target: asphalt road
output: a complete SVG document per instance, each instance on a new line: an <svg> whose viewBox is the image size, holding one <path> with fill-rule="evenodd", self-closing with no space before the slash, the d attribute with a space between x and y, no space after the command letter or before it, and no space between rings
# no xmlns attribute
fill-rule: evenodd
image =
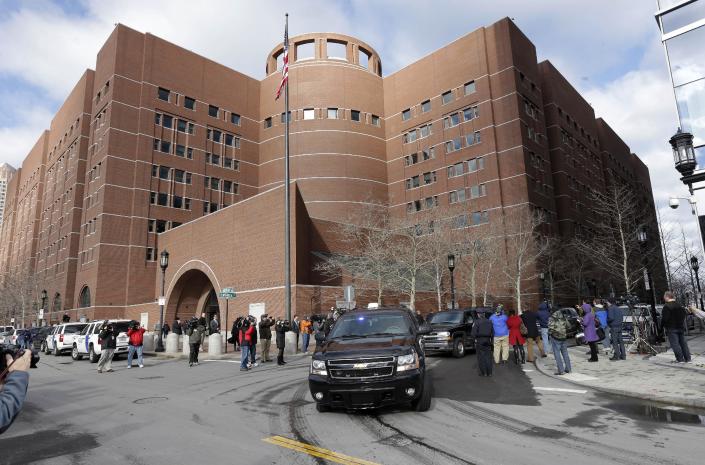
<svg viewBox="0 0 705 465"><path fill-rule="evenodd" d="M200 366L189 368L185 361L147 359L145 368L127 370L125 360L114 363L115 373L96 374L95 366L86 361L72 362L70 357L43 356L38 370L32 370L28 400L17 422L0 438L0 464L157 464L320 464L333 463L356 464L572 464L700 464L705 450L705 418L680 410L664 409L587 390L540 375L528 364L524 370L512 364L496 367L493 378L479 378L474 354L461 359L429 357L434 383L434 398L431 410L425 413L388 409L375 412L316 412L307 387L308 358L292 359L285 368L270 363L243 374L234 361L210 361L202 354Z"/></svg>

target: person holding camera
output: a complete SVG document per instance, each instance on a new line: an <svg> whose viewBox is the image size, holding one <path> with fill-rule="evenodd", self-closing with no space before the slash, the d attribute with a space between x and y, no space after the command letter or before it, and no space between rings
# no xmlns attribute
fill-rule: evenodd
<svg viewBox="0 0 705 465"><path fill-rule="evenodd" d="M261 359L263 363L270 362L272 361L269 352L270 352L272 335L271 328L275 323L273 319L268 316L267 314L263 314L259 323L259 335L262 340L262 354Z"/></svg>
<svg viewBox="0 0 705 465"><path fill-rule="evenodd" d="M0 434L4 433L10 426L21 410L25 399L28 387L29 377L28 371L30 367L32 355L31 351L27 350L19 357L13 360L12 355L6 354L5 358L7 369L7 376L0 383L2 387L0 391Z"/></svg>
<svg viewBox="0 0 705 465"><path fill-rule="evenodd" d="M113 372L111 365L115 352L117 336L115 333L114 326L110 323L105 322L98 335L101 341L101 356L98 362L97 369L98 373L102 373L105 368L105 372Z"/></svg>
<svg viewBox="0 0 705 465"><path fill-rule="evenodd" d="M276 335L276 343L278 350L277 363L279 366L287 364L284 360L285 336L287 331L291 330L291 327L289 321L280 319L276 321L275 327Z"/></svg>
<svg viewBox="0 0 705 465"><path fill-rule="evenodd" d="M186 334L189 338L189 345L190 349L189 358L189 367L199 364L198 359L198 355L201 342L205 329L199 322L198 318L194 317L189 321Z"/></svg>
<svg viewBox="0 0 705 465"><path fill-rule="evenodd" d="M136 352L137 354L139 368L144 368L143 359L143 336L145 332L145 329L141 327L139 322L133 321L131 323L127 333L129 338L127 365L128 369L132 368L132 360Z"/></svg>
<svg viewBox="0 0 705 465"><path fill-rule="evenodd" d="M241 347L240 338L240 329L242 325L243 317L238 317L233 323L231 331L231 336L232 342L234 346L234 351L240 351L240 345Z"/></svg>
<svg viewBox="0 0 705 465"><path fill-rule="evenodd" d="M249 318L243 318L240 330L241 364L240 371L249 371L249 354L253 339L253 334L255 330Z"/></svg>

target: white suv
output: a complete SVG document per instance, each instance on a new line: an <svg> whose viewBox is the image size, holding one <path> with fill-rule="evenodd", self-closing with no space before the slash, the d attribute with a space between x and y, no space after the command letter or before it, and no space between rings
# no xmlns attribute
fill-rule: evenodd
<svg viewBox="0 0 705 465"><path fill-rule="evenodd" d="M56 356L58 356L62 353L71 350L78 335L87 325L86 323L64 323L56 326L47 337L43 349L46 354L52 353Z"/></svg>
<svg viewBox="0 0 705 465"><path fill-rule="evenodd" d="M0 343L4 343L9 344L11 343L11 337L15 334L15 330L14 326L0 326Z"/></svg>
<svg viewBox="0 0 705 465"><path fill-rule="evenodd" d="M84 355L89 357L90 363L97 363L100 357L101 351L101 341L99 337L100 328L107 322L113 324L117 333L117 337L115 355L124 354L128 352L128 339L127 332L129 324L131 320L101 320L92 322L86 325L73 343L72 352L72 356L73 360L81 360Z"/></svg>

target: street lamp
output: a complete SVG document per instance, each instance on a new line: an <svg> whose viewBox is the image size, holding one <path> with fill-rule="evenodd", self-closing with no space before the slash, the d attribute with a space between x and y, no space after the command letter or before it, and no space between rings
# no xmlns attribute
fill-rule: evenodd
<svg viewBox="0 0 705 465"><path fill-rule="evenodd" d="M545 276L544 272L540 272L542 273L539 273L539 279L541 280L542 294L542 300L545 300L546 298L546 291L545 280Z"/></svg>
<svg viewBox="0 0 705 465"><path fill-rule="evenodd" d="M160 310L160 319L158 339L157 348L156 346L155 352L164 352L165 349L163 343L163 327L165 299L165 273L168 266L169 258L169 253L164 249L160 255L160 265L162 272L161 293L159 298Z"/></svg>
<svg viewBox="0 0 705 465"><path fill-rule="evenodd" d="M703 304L703 300L701 290L698 271L699 269L699 264L698 259L696 256L692 256L690 260L691 266L695 274L697 286L700 305L700 309L704 308Z"/></svg>
<svg viewBox="0 0 705 465"><path fill-rule="evenodd" d="M646 275L645 288L649 295L652 317L654 317L654 321L656 321L655 299L654 294L653 285L650 272L648 265L647 255L648 237L646 230L642 228L637 231L637 239L640 245L642 252L643 265Z"/></svg>
<svg viewBox="0 0 705 465"><path fill-rule="evenodd" d="M672 147L675 167L679 171L683 177L682 181L690 186L691 183L687 182L687 178L692 175L696 167L696 162L693 144L693 135L687 132L682 132L679 127L677 131L669 140Z"/></svg>
<svg viewBox="0 0 705 465"><path fill-rule="evenodd" d="M43 311L46 311L46 304L48 297L48 295L46 290L42 290L42 291L40 295L42 303L41 307ZM39 317L37 320L37 325L39 326L40 324ZM44 314L43 316L42 320L44 318Z"/></svg>
<svg viewBox="0 0 705 465"><path fill-rule="evenodd" d="M679 208L680 204L680 200L686 200L690 203L691 207L691 212L695 217L696 223L698 228L698 232L700 236L700 240L699 242L703 248L703 252L705 252L705 244L703 244L703 238L700 224L699 215L697 207L697 200L694 195L688 198L686 197L671 197L669 200L669 206L673 209Z"/></svg>
<svg viewBox="0 0 705 465"><path fill-rule="evenodd" d="M451 309L454 310L455 308L455 291L454 278L455 258L454 254L448 254L448 268L450 272L451 286Z"/></svg>

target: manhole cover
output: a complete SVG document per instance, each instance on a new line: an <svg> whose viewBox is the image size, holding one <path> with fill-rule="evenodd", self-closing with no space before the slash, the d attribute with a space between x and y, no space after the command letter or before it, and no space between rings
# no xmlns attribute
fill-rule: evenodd
<svg viewBox="0 0 705 465"><path fill-rule="evenodd" d="M168 400L168 397L146 397L148 398L143 398L133 401L133 403L138 404L150 404L162 402Z"/></svg>

